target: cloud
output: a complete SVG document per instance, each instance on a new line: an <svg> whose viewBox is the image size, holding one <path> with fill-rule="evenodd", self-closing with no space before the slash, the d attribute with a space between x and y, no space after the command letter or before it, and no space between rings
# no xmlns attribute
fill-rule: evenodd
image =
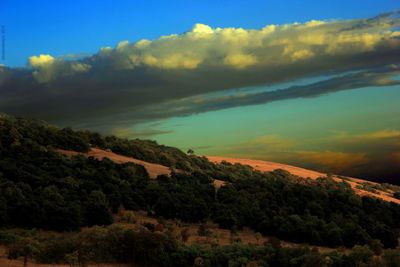
<svg viewBox="0 0 400 267"><path fill-rule="evenodd" d="M33 56L28 59L29 65L34 68L33 75L37 82L42 83L46 83L61 77L66 76L71 76L78 73L83 73L89 71L91 67L91 65L83 63L71 61L67 61L63 59L57 59L49 55L41 55L39 56Z"/></svg>
<svg viewBox="0 0 400 267"><path fill-rule="evenodd" d="M345 61L354 56L383 49L391 49L398 44L396 40L400 33L391 29L399 25L398 12L388 12L368 20L330 21L314 21L282 25L268 25L259 30L238 28L217 28L213 29L207 25L197 24L189 31L180 35L174 34L151 41L143 40L131 44L127 41L120 42L114 50L108 49L99 54L102 58L106 58L122 69L133 69L140 66L153 67L164 69L191 69L207 67L230 67L234 69L244 69L250 67L273 67L286 66L299 61L306 62L315 59L312 63L326 68L326 64L322 64L322 58L332 60L337 62L336 57L345 57L340 60Z"/></svg>
<svg viewBox="0 0 400 267"><path fill-rule="evenodd" d="M277 136L277 135L260 136L251 141L233 144L221 149L221 155L233 157L257 159L265 160L289 164L323 172L329 172L340 173L351 168L364 166L370 161L366 155L366 153L347 153L327 150L323 151L305 151L298 149L301 144L291 139Z"/></svg>
<svg viewBox="0 0 400 267"><path fill-rule="evenodd" d="M291 155L292 161L297 162L302 165L313 166L318 170L326 173L329 172L340 173L347 170L357 168L366 168L370 161L370 160L365 153L346 153L342 152L322 151L321 152L315 151L295 151L293 155Z"/></svg>
<svg viewBox="0 0 400 267"><path fill-rule="evenodd" d="M39 68L44 66L49 65L53 63L55 59L52 56L48 55L42 55L38 56L33 56L29 58L29 64L35 68Z"/></svg>
<svg viewBox="0 0 400 267"><path fill-rule="evenodd" d="M396 138L400 138L400 131L399 131L395 129L385 129L377 132L362 134L354 135L353 137L357 139L376 139L391 138L395 137Z"/></svg>
<svg viewBox="0 0 400 267"><path fill-rule="evenodd" d="M227 151L233 149L236 153L240 153L245 155L248 154L256 155L265 152L277 152L286 150L294 146L294 141L286 138L280 137L276 135L270 135L266 136L262 136L258 137L253 140L237 144L232 147L228 148Z"/></svg>
<svg viewBox="0 0 400 267"><path fill-rule="evenodd" d="M267 104L271 102L299 98L315 97L330 93L347 90L373 86L391 86L400 84L400 80L391 79L399 74L399 67L396 65L390 65L376 69L371 69L367 71L363 71L342 75L338 75L332 78L310 84L299 86L294 86L277 90L271 91L267 89L265 91L238 93L231 95L216 96L214 95L203 95L180 99L161 104L146 111L143 117L151 117L160 119L169 117L180 116L186 116L194 114L242 106Z"/></svg>
<svg viewBox="0 0 400 267"><path fill-rule="evenodd" d="M76 128L89 128L106 133L116 127L126 127L143 122L245 105L262 104L280 100L302 97L313 97L332 92L374 85L395 85L400 81L391 79L399 70L396 64L400 61L399 12L389 12L369 19L338 21L314 21L281 25L268 25L261 29L223 28L212 28L203 24L197 24L190 30L181 34L174 34L153 40L143 40L133 43L122 41L115 48L107 47L101 48L97 54L73 60L44 54L30 57L28 66L24 68L0 68L0 110L12 114L38 117L63 126L67 125ZM232 95L223 93L242 88L271 85L307 77L326 75L337 77L307 86L295 86L272 92L249 93ZM353 72L347 75L340 76L343 72Z"/></svg>
<svg viewBox="0 0 400 267"><path fill-rule="evenodd" d="M71 54L62 55L58 55L57 58L66 59L80 59L91 56L90 54L86 53L81 53L77 54L69 53Z"/></svg>
<svg viewBox="0 0 400 267"><path fill-rule="evenodd" d="M115 127L110 133L119 137L128 138L132 139L135 138L148 138L156 135L165 134L173 132L172 130L161 130L150 128L139 129L124 127Z"/></svg>
<svg viewBox="0 0 400 267"><path fill-rule="evenodd" d="M400 131L396 129L383 129L375 132L368 132L357 134L349 134L344 132L323 138L300 142L287 138L274 135L258 137L251 141L236 144L232 144L220 150L222 155L236 157L258 159L266 160L289 164L323 172L331 172L337 174L370 179L381 182L386 182L398 184L400 175ZM314 150L304 150L304 147L314 147Z"/></svg>
<svg viewBox="0 0 400 267"><path fill-rule="evenodd" d="M369 161L368 165L361 168L349 168L343 171L349 174L356 175L360 177L365 177L381 181L398 184L400 175L400 159L399 155L400 149L400 131L397 129L383 129L379 131L352 135L344 134L331 137L331 147L335 146L340 147L345 151L351 153L360 152L365 153Z"/></svg>

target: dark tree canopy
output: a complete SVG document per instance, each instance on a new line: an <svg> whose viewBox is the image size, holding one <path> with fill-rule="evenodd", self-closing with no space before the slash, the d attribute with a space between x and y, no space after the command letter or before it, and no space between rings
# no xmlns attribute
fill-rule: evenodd
<svg viewBox="0 0 400 267"><path fill-rule="evenodd" d="M155 215L170 219L179 219L186 222L200 222L211 219L223 228L238 229L247 226L263 234L294 242L335 247L371 244L378 240L387 248L395 248L398 242L400 223L400 205L377 199L357 196L346 182L336 182L331 178L320 178L315 181L302 179L282 170L278 170L264 174L247 166L224 162L218 165L211 163L204 157L190 156L175 148L161 146L152 141L122 139L112 136L104 137L96 133L57 128L38 121L1 115L0 120L0 228L12 227L39 228L61 231L76 230L84 226L112 224L112 215L120 206L132 210L146 210ZM169 176L160 176L156 179L150 179L144 167L133 163L117 164L106 158L102 160L80 156L68 157L57 152L56 148L86 152L92 146L108 149L121 154L186 170L185 173L174 172ZM222 180L228 182L216 192L213 179Z"/></svg>

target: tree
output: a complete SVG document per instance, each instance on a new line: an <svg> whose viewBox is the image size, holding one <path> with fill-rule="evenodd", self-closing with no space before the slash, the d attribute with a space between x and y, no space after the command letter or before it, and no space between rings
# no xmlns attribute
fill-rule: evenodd
<svg viewBox="0 0 400 267"><path fill-rule="evenodd" d="M108 206L105 195L102 191L95 190L90 193L88 200L86 204L86 219L87 225L108 225L112 223L113 221L112 215Z"/></svg>
<svg viewBox="0 0 400 267"><path fill-rule="evenodd" d="M377 239L373 239L369 244L370 249L376 254L374 255L380 256L383 252L383 245L381 241Z"/></svg>
<svg viewBox="0 0 400 267"><path fill-rule="evenodd" d="M258 232L257 231L254 235L257 241L257 244L259 244L259 240L262 238L262 234Z"/></svg>
<svg viewBox="0 0 400 267"><path fill-rule="evenodd" d="M67 262L70 266L71 267L76 267L79 262L79 257L78 257L79 255L77 250L76 250L71 253L66 254L64 258L65 262Z"/></svg>
<svg viewBox="0 0 400 267"><path fill-rule="evenodd" d="M188 242L187 241L190 236L190 233L189 228L186 227L182 229L181 232L182 241L184 242Z"/></svg>
<svg viewBox="0 0 400 267"><path fill-rule="evenodd" d="M16 259L21 256L25 257L24 258L24 267L26 267L28 263L28 258L32 258L32 257L38 250L39 243L32 235L28 235L28 236L22 238L18 241L10 246L8 252L8 258L11 259Z"/></svg>
<svg viewBox="0 0 400 267"><path fill-rule="evenodd" d="M205 224L204 223L200 224L200 225L198 229L198 232L199 236L208 236L210 233L211 232L207 229Z"/></svg>
<svg viewBox="0 0 400 267"><path fill-rule="evenodd" d="M355 245L352 249L352 251L349 256L352 260L356 267L363 266L363 264L367 264L374 254L369 248L367 245L362 246L358 245Z"/></svg>
<svg viewBox="0 0 400 267"><path fill-rule="evenodd" d="M384 266L391 267L400 267L400 251L396 249L387 249L383 255L382 257L383 261L386 265Z"/></svg>
<svg viewBox="0 0 400 267"><path fill-rule="evenodd" d="M194 151L192 149L188 149L187 154L192 155L194 155Z"/></svg>

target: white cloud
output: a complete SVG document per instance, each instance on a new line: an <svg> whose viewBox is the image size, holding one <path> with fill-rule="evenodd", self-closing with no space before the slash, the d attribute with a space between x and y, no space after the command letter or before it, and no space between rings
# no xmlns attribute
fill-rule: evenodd
<svg viewBox="0 0 400 267"><path fill-rule="evenodd" d="M33 56L28 59L28 64L34 68L33 75L38 82L41 83L49 82L63 76L70 76L77 73L90 71L91 66L88 64L82 63L78 61L69 61L62 59L57 59L49 55L41 55L39 56Z"/></svg>
<svg viewBox="0 0 400 267"><path fill-rule="evenodd" d="M195 24L191 30L180 35L174 34L151 41L145 39L131 45L126 41L120 42L114 50L107 48L108 56L115 61L121 61L114 64L121 68L130 69L140 66L147 66L165 69L191 69L210 66L228 66L238 69L244 69L248 67L264 67L286 65L307 60L318 57L331 56L350 56L375 50L380 45L388 45L394 42L398 46L396 39L400 32L391 30L400 24L398 20L391 18L388 13L386 16L380 16L367 20L333 21L328 22L312 20L308 22L279 25L268 25L260 30L236 28L218 28L212 29L209 25ZM105 50L101 48L100 55Z"/></svg>
<svg viewBox="0 0 400 267"><path fill-rule="evenodd" d="M144 39L134 43L127 41L119 42L115 48L103 47L95 56L73 61L65 61L61 59L56 59L49 55L32 56L29 60L29 64L35 69L34 76L40 82L51 81L58 77L68 76L75 73L84 72L97 67L105 62L108 68L118 70L132 70L139 67L156 68L163 70L190 70L216 68L230 68L241 71L251 68L261 69L276 68L289 68L292 64L304 65L304 69L315 68L316 71L334 67L344 67L355 58L359 61L362 55L366 53L374 53L381 49L388 50L398 49L400 32L395 30L400 24L400 20L391 13L386 13L370 19L366 19L342 21L320 21L312 20L308 22L279 25L268 25L261 29L225 28L213 28L204 24L195 24L191 30L182 34L173 34L153 40ZM284 75L291 76L290 72Z"/></svg>

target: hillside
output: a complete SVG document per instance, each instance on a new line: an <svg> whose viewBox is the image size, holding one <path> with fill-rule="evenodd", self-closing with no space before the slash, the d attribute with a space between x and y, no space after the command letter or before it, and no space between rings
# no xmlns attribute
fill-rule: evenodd
<svg viewBox="0 0 400 267"><path fill-rule="evenodd" d="M263 172L268 172L280 169L287 171L294 175L304 178L310 178L314 180L321 177L326 177L327 174L285 164L261 160L245 159L225 157L207 156L210 161L214 163L220 163L223 161L233 164L237 164L236 163L250 166L256 170ZM394 192L399 192L399 187L386 184L382 185L378 183L356 178L339 176L340 175L332 175L333 179L338 182L345 181L349 184L356 194L362 196L368 196L378 198L383 200L400 204L400 199L393 197Z"/></svg>
<svg viewBox="0 0 400 267"><path fill-rule="evenodd" d="M235 235L240 229L251 229L263 236L275 237L289 242L336 248L364 246L373 250L394 248L398 246L400 222L400 205L379 199L355 194L351 183L358 181L346 177L322 177L307 179L290 173L282 168L268 172L263 172L246 165L230 163L226 160L216 164L203 157L187 155L178 149L159 145L155 141L130 140L84 131L57 128L41 121L1 115L0 120L0 229L0 243L9 246L9 255L16 257L22 253L28 253L34 244L40 244L32 250L37 260L45 263L66 262L66 257L78 251L88 256L80 261L92 261L127 263L162 266L190 266L198 256L211 262L208 266L240 266L240 258L246 254L245 266L254 258L262 266L289 266L290 260L299 257L297 266L301 266L309 257L323 257L320 253L312 253L309 249L285 250L273 243L258 247L235 242L227 247L212 246L198 247L187 244L173 228L157 231L153 228L127 230L112 226L116 215L120 210L133 211L142 210L157 220L169 219L185 224L209 221ZM71 232L70 238L38 237L34 228L62 232ZM368 184L360 180L356 186L363 186L363 190L382 190L389 194L398 187L388 185ZM109 249L90 254L100 240ZM342 255L332 256L333 261L350 261ZM16 228L27 230L15 236L9 232ZM281 258L287 259L287 265L276 262ZM86 240L87 248L81 248L82 240ZM99 229L96 225L111 225ZM236 263L228 263L232 258ZM258 161L256 168L261 168Z"/></svg>
<svg viewBox="0 0 400 267"><path fill-rule="evenodd" d="M274 162L259 160L246 159L223 157L207 156L208 160L213 163L219 164L223 161L233 164L238 164L250 166L256 170L263 172L270 172L276 170L285 170L296 176L304 178L310 178L314 180L321 177L327 177L327 174L314 171L294 166ZM148 162L130 157L117 154L109 150L108 151L97 148L92 148L86 153L60 149L56 150L63 154L71 156L74 155L83 155L87 157L93 157L99 159L107 158L116 163L123 163L132 162L143 166L149 174L150 178L157 178L158 175L171 175L171 168L163 165ZM356 178L333 175L332 179L338 182L342 182L344 180L348 183L357 195L375 197L383 200L400 204L400 199L393 197L393 194L397 188L393 185L391 190L388 186L384 187L377 183L361 179ZM216 189L227 183L225 181L214 179L214 182ZM175 169L173 170L179 173L184 173L185 170Z"/></svg>

